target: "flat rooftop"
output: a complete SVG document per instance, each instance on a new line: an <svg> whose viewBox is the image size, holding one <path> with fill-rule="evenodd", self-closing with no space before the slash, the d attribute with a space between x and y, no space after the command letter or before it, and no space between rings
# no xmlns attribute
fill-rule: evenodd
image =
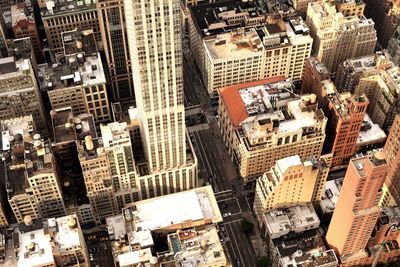
<svg viewBox="0 0 400 267"><path fill-rule="evenodd" d="M68 13L81 12L87 10L94 9L95 11L96 7L96 0L71 0L67 1L63 0L45 0L45 3L46 7L41 9L41 16L45 18L49 16L66 14Z"/></svg>
<svg viewBox="0 0 400 267"><path fill-rule="evenodd" d="M281 208L272 210L264 214L264 222L268 231L268 233L271 239L275 239L288 234L290 232L296 232L294 233L302 232L306 229L314 229L319 227L320 221L312 205L313 204L307 204L281 209Z"/></svg>
<svg viewBox="0 0 400 267"><path fill-rule="evenodd" d="M259 16L261 10L257 8L255 4L251 2L235 1L219 1L215 3L195 5L190 7L190 13L197 31L203 35L203 37L217 34L231 29L240 26L244 26L244 16L255 17ZM234 14L241 16L242 20L230 20L226 17L234 17Z"/></svg>
<svg viewBox="0 0 400 267"><path fill-rule="evenodd" d="M334 210L339 197L340 191L342 187L344 178L338 178L338 179L327 181L325 185L325 189L320 202L320 207L323 212L323 213L327 214L329 213L333 213Z"/></svg>
<svg viewBox="0 0 400 267"><path fill-rule="evenodd" d="M54 238L56 245L57 243L59 251L67 251L81 246L79 235L78 218L74 215L75 216L69 215L71 216L66 216L54 219L48 219L49 224L49 228L56 227ZM74 228L68 225L74 221Z"/></svg>
<svg viewBox="0 0 400 267"><path fill-rule="evenodd" d="M134 213L136 228L153 231L155 230L177 226L180 226L183 222L208 221L215 223L222 221L222 217L220 212L213 192L211 186L206 186L191 190L145 200L139 201L135 203L136 209Z"/></svg>
<svg viewBox="0 0 400 267"><path fill-rule="evenodd" d="M263 46L262 41L254 29L247 30L241 29L235 29L235 30L228 32L220 34L214 39L208 39L204 40L204 45L206 46L206 50L212 59L232 58L243 57L249 57L249 56L261 54L263 50Z"/></svg>
<svg viewBox="0 0 400 267"><path fill-rule="evenodd" d="M38 82L41 90L46 91L61 89L76 86L89 86L105 84L106 80L101 58L99 52L89 56L83 56L83 53L68 57L67 62L62 62L56 63L50 66L46 64L38 65Z"/></svg>
<svg viewBox="0 0 400 267"><path fill-rule="evenodd" d="M145 248L147 249L142 249L137 251L133 251L126 253L125 253L118 255L117 259L120 267L129 267L137 264L150 262L153 256L150 248Z"/></svg>
<svg viewBox="0 0 400 267"><path fill-rule="evenodd" d="M129 141L130 137L127 123L125 122L120 123L118 122L113 122L105 125L103 124L100 126L103 143L105 148L107 148L119 142L120 141Z"/></svg>
<svg viewBox="0 0 400 267"><path fill-rule="evenodd" d="M223 248L220 242L218 232L214 225L210 225L202 229L190 229L180 232L168 235L168 241L170 248L170 250L174 256L176 263L183 267L210 266L226 266L227 262L226 256Z"/></svg>
<svg viewBox="0 0 400 267"><path fill-rule="evenodd" d="M357 57L359 58L348 59L342 63L347 67L349 67L356 72L362 72L364 71L376 69L376 56L374 55L367 55L369 56Z"/></svg>
<svg viewBox="0 0 400 267"><path fill-rule="evenodd" d="M320 249L312 250L307 252L299 251L296 252L292 255L281 258L284 267L315 267L338 266L338 259L333 249L328 250Z"/></svg>
<svg viewBox="0 0 400 267"><path fill-rule="evenodd" d="M362 127L357 138L357 146L361 147L362 146L374 143L377 143L384 142L387 136L385 132L381 129L379 125L373 122L367 113L365 113L365 114Z"/></svg>
<svg viewBox="0 0 400 267"><path fill-rule="evenodd" d="M31 14L29 14L31 10L27 9L29 8L24 8L27 6L24 4L19 4L17 5L12 5L11 8L11 20L12 26L13 26L20 22L25 20L34 21L33 15L33 11Z"/></svg>
<svg viewBox="0 0 400 267"><path fill-rule="evenodd" d="M299 156L297 155L293 156L292 156L277 160L276 165L280 172L281 174L285 173L287 169L293 166L303 165L301 164L303 164Z"/></svg>
<svg viewBox="0 0 400 267"><path fill-rule="evenodd" d="M23 233L19 233L19 250L17 260L17 267L36 266L48 266L55 265L55 262L53 256L51 244L50 244L48 235L46 235L43 229L40 229L32 231Z"/></svg>
<svg viewBox="0 0 400 267"><path fill-rule="evenodd" d="M54 142L57 143L69 142L82 141L87 135L91 135L92 139L97 139L97 133L94 121L93 115L89 114L81 114L77 116L73 116L72 110L69 106L65 108L58 109L56 110L52 110L50 114L51 115L53 130Z"/></svg>

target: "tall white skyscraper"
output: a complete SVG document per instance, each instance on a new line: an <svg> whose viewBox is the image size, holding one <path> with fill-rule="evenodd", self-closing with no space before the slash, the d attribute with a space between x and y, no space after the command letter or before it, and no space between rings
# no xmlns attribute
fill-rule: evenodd
<svg viewBox="0 0 400 267"><path fill-rule="evenodd" d="M182 52L182 26L180 6L179 0L125 0L125 7L126 21L128 32L129 46L132 64L133 76L138 114L141 121L142 138L151 173L181 167L187 164L186 159L186 145L184 115L183 89Z"/></svg>

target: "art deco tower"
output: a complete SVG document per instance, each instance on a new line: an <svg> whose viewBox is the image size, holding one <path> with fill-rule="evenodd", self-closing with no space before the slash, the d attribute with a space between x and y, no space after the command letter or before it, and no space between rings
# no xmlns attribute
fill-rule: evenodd
<svg viewBox="0 0 400 267"><path fill-rule="evenodd" d="M138 114L141 121L141 133L147 159L148 159L150 172L154 173L186 165L186 143L184 117L183 89L182 52L182 24L179 0L125 0L125 13L132 66L133 77Z"/></svg>

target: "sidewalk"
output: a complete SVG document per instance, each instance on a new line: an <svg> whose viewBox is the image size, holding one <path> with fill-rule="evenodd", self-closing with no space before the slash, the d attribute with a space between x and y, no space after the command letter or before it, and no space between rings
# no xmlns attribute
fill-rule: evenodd
<svg viewBox="0 0 400 267"><path fill-rule="evenodd" d="M254 224L254 231L253 235L250 236L250 239L252 243L254 249L256 253L257 257L268 256L266 249L264 240L262 238L258 228L257 223L254 217L252 212L248 211L250 212L247 212L243 213L243 217Z"/></svg>

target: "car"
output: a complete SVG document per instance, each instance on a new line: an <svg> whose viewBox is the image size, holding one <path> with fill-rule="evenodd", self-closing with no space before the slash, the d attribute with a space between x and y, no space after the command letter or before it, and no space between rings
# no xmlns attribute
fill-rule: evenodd
<svg viewBox="0 0 400 267"><path fill-rule="evenodd" d="M231 216L231 213L229 212L225 213L223 215L224 218Z"/></svg>
<svg viewBox="0 0 400 267"><path fill-rule="evenodd" d="M93 255L94 254L90 254L90 261L93 261L94 260Z"/></svg>
<svg viewBox="0 0 400 267"><path fill-rule="evenodd" d="M96 239L96 235L91 235L86 239L91 240L92 240Z"/></svg>
<svg viewBox="0 0 400 267"><path fill-rule="evenodd" d="M221 202L223 203L220 203L220 207L223 209L227 208L227 204L225 202Z"/></svg>

